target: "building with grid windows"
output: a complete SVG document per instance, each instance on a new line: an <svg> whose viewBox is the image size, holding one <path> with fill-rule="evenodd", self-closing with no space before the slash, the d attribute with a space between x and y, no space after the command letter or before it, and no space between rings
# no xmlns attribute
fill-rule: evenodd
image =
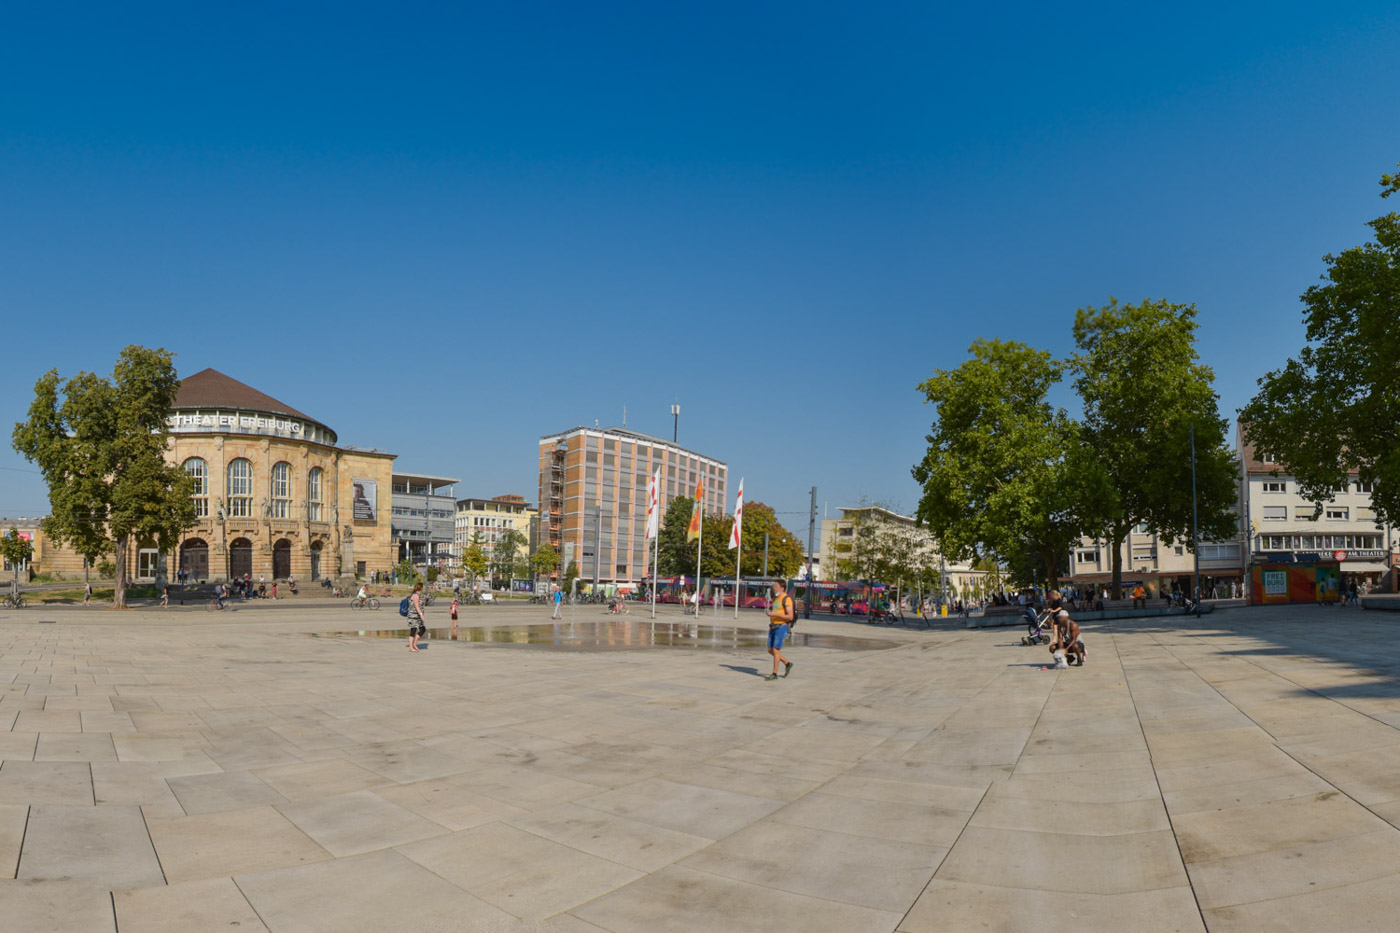
<svg viewBox="0 0 1400 933"><path fill-rule="evenodd" d="M468 498L457 500L454 522L455 551L459 559L467 546L475 542L482 548L492 569L492 575L509 576L509 568L499 567L497 547L508 532L518 532L522 539L516 553L517 561L527 558L535 550L538 526L538 511L521 495L503 495L488 499Z"/></svg>
<svg viewBox="0 0 1400 933"><path fill-rule="evenodd" d="M635 582L647 577L650 559L645 532L648 480L659 469L661 473L660 507L662 514L676 496L693 496L698 480L704 479L704 508L707 514L722 514L727 505L728 464L659 438L622 428L577 427L565 432L543 436L539 443L540 542L555 546L566 568L569 560L577 561L581 580L604 583Z"/></svg>

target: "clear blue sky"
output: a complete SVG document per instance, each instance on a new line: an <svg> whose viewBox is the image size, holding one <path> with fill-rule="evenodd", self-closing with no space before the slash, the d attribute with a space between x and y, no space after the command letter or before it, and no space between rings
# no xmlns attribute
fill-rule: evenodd
<svg viewBox="0 0 1400 933"><path fill-rule="evenodd" d="M1400 160L1400 9L1391 3L1121 5L865 3L543 4L7 4L0 11L0 316L4 320L0 425L21 419L41 372L108 371L126 343L169 347L186 374L211 365L331 424L344 442L395 450L400 468L462 477L461 495L535 494L538 435L597 420L670 436L669 404L681 403L681 442L728 462L750 498L804 513L810 485L833 507L868 497L911 509L929 415L914 387L935 369L957 366L974 338L999 335L1066 353L1076 307L1152 296L1199 305L1202 346L1229 414L1246 401L1257 377L1302 346L1299 294L1322 273L1321 255L1363 242L1365 221L1383 212L1376 180ZM0 456L0 516L45 512L45 489L8 445Z"/></svg>

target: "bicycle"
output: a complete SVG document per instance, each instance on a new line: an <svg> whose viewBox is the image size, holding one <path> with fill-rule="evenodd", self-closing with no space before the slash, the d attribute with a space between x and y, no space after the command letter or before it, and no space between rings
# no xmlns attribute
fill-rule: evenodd
<svg viewBox="0 0 1400 933"><path fill-rule="evenodd" d="M208 602L205 607L207 611L224 611L227 607L222 603L218 597L214 597Z"/></svg>
<svg viewBox="0 0 1400 933"><path fill-rule="evenodd" d="M362 599L358 597L352 597L350 601L350 609L355 610L362 608L367 608L371 610L378 610L381 604L377 598L369 597Z"/></svg>
<svg viewBox="0 0 1400 933"><path fill-rule="evenodd" d="M25 603L22 595L18 594L7 594L4 603L5 608L23 608Z"/></svg>

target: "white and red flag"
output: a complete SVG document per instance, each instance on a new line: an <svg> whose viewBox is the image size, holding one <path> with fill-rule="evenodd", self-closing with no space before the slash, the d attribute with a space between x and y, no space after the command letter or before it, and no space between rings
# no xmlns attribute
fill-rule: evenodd
<svg viewBox="0 0 1400 933"><path fill-rule="evenodd" d="M743 479L741 478L738 489L733 524L728 549L738 549L741 543L743 506L744 501L743 492Z"/></svg>
<svg viewBox="0 0 1400 933"><path fill-rule="evenodd" d="M659 532L659 493L660 469L650 478L648 486L648 499L645 537L647 541L656 538Z"/></svg>

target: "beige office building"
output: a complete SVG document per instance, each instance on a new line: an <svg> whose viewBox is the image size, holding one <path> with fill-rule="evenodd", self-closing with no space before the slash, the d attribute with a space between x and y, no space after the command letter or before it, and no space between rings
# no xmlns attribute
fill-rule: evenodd
<svg viewBox="0 0 1400 933"><path fill-rule="evenodd" d="M555 546L564 561L577 561L581 580L592 581L597 567L597 583L640 581L649 573L650 561L645 534L648 480L659 469L661 473L660 509L663 518L671 501L678 496L693 496L698 480L704 479L704 507L707 515L723 515L727 500L728 466L723 462L661 439L624 428L578 428L542 437L539 444L540 539Z"/></svg>

